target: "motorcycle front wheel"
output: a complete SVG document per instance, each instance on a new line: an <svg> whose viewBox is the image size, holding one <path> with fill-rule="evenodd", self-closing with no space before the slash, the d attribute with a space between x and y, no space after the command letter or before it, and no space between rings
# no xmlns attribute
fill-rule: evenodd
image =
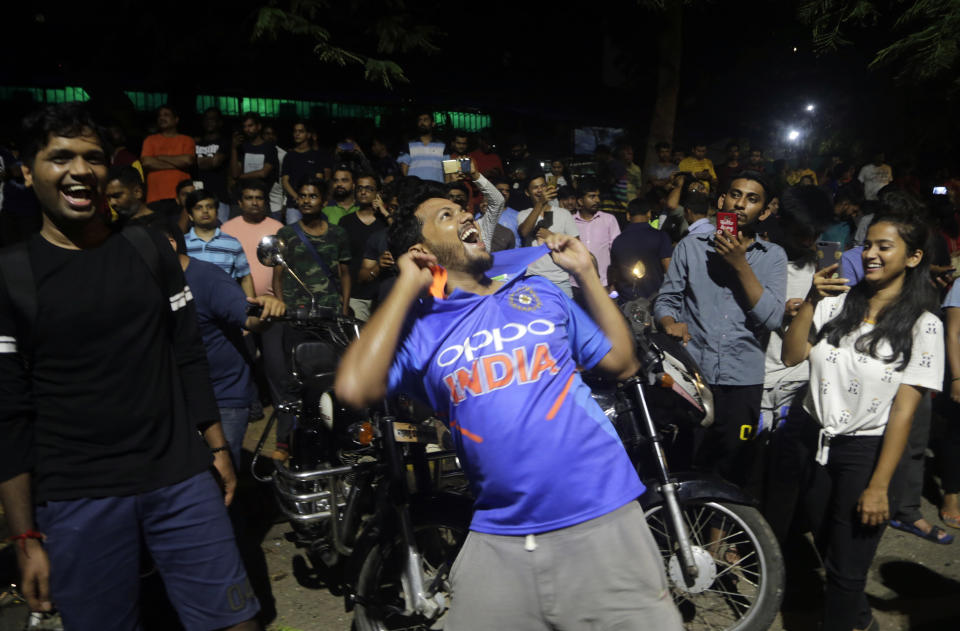
<svg viewBox="0 0 960 631"><path fill-rule="evenodd" d="M680 612L687 631L756 631L768 629L777 615L783 596L785 575L782 556L773 532L760 513L752 507L718 502L681 503L681 509L689 534L698 575L692 582L684 576L673 531L668 522L668 514L663 505L651 506L646 512L647 521L662 556L673 598Z"/></svg>
<svg viewBox="0 0 960 631"><path fill-rule="evenodd" d="M365 559L357 581L358 600L354 613L354 628L358 631L443 630L444 615L450 602L449 589L449 573L455 559L468 533L470 517L468 512L436 509L413 514L416 542L420 556L425 590L442 593L445 606L429 616L409 612L401 579L407 556L400 536L373 546Z"/></svg>

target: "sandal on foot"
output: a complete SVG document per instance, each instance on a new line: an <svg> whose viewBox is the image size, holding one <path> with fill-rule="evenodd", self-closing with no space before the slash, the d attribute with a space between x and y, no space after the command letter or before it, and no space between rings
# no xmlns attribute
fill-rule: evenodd
<svg viewBox="0 0 960 631"><path fill-rule="evenodd" d="M939 515L944 524L951 528L960 529L960 515L953 515L945 513L941 511Z"/></svg>
<svg viewBox="0 0 960 631"><path fill-rule="evenodd" d="M953 542L954 537L938 526L932 526L929 532L925 532L913 524L909 523L901 522L897 520L890 520L890 526L896 529L913 534L923 539L939 544L946 545Z"/></svg>

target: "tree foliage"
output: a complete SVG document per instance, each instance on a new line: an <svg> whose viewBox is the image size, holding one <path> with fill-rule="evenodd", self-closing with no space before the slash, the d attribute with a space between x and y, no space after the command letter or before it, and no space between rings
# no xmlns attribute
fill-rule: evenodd
<svg viewBox="0 0 960 631"><path fill-rule="evenodd" d="M797 11L801 20L812 27L814 48L817 53L829 52L853 43L846 35L851 28L876 28L884 25L888 18L893 18L889 33L898 39L885 43L875 54L870 64L871 68L887 67L893 70L897 79L908 82L923 82L946 78L952 80L955 87L960 87L960 80L956 71L960 60L960 0L804 0Z"/></svg>
<svg viewBox="0 0 960 631"><path fill-rule="evenodd" d="M434 26L417 22L402 0L388 0L380 2L366 2L334 3L327 0L271 0L258 10L252 36L254 40L273 39L290 36L308 39L314 43L314 50L320 61L344 67L355 64L362 65L367 81L377 82L389 89L396 83L405 83L409 81L402 68L392 57L409 53L433 54L439 50L435 41L441 35ZM347 45L338 43L350 37L354 43Z"/></svg>

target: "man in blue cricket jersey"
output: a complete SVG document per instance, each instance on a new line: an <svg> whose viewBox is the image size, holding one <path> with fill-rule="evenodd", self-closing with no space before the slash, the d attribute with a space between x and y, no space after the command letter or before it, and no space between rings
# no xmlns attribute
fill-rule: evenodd
<svg viewBox="0 0 960 631"><path fill-rule="evenodd" d="M498 253L498 275L487 276L493 262L472 216L445 198L444 188L428 182L405 192L389 235L399 274L391 292L345 355L338 371L336 391L340 400L358 407L372 403L391 391L415 394L445 416L477 500L471 530L451 575L453 598L444 628L451 630L498 628L545 631L555 628L681 629L680 619L670 597L660 557L636 498L645 490L613 428L579 376L578 367L595 368L624 379L638 368L631 332L601 284L586 247L575 238L553 234L542 247ZM555 262L577 279L592 319L547 279L522 276L527 263L549 251Z"/></svg>

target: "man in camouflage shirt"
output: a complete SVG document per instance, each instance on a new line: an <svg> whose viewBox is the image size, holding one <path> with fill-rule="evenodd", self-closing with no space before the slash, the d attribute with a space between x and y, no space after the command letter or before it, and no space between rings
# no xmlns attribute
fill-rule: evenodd
<svg viewBox="0 0 960 631"><path fill-rule="evenodd" d="M285 258L292 270L310 289L316 297L317 305L337 309L345 315L349 315L349 302L351 283L349 270L350 250L348 238L345 231L338 226L330 224L322 211L326 188L323 181L309 177L299 186L299 207L303 216L297 223L285 226L276 233L286 244ZM274 293L281 296L288 310L311 306L311 298L296 281L283 269L277 266L274 273Z"/></svg>

